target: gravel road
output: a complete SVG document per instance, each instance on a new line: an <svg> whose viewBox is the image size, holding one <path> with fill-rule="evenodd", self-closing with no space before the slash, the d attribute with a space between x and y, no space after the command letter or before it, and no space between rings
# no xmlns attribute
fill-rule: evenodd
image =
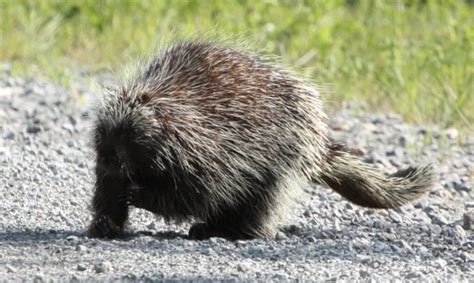
<svg viewBox="0 0 474 283"><path fill-rule="evenodd" d="M88 207L92 192L92 175L93 159L88 144L88 121L83 101L93 93L84 86L67 89L46 81L15 78L4 70L0 75L0 280L68 281L73 280L185 280L194 281L258 279L279 281L284 279L325 280L409 280L474 281L474 133L469 136L450 129L406 124L396 115L376 115L361 113L348 107L330 115L333 135L359 150L365 160L390 172L407 165L430 161L435 165L440 180L429 195L415 203L396 210L373 210L356 207L323 187L307 188L308 196L294 211L285 228L276 235L276 240L228 241L216 238L204 241L192 241L185 239L190 223L170 225L146 212L133 210L126 238L119 240L91 240L84 237L84 229L90 219Z"/></svg>

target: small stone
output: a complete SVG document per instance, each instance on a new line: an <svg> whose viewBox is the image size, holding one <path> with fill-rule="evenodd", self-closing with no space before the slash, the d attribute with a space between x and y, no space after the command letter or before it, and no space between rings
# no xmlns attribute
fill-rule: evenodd
<svg viewBox="0 0 474 283"><path fill-rule="evenodd" d="M373 124L380 124L384 122L385 121L385 117L383 115L379 115L375 114L377 115L372 115L370 119Z"/></svg>
<svg viewBox="0 0 474 283"><path fill-rule="evenodd" d="M311 213L310 210L306 210L303 212L303 216L307 217L307 218L311 217Z"/></svg>
<svg viewBox="0 0 474 283"><path fill-rule="evenodd" d="M254 255L261 254L264 249L260 246L250 246L248 249L248 253Z"/></svg>
<svg viewBox="0 0 474 283"><path fill-rule="evenodd" d="M293 235L299 236L303 234L302 233L301 228L295 225L290 225L288 228L287 232Z"/></svg>
<svg viewBox="0 0 474 283"><path fill-rule="evenodd" d="M87 269L85 265L81 264L78 264L77 266L77 270L80 271L85 271Z"/></svg>
<svg viewBox="0 0 474 283"><path fill-rule="evenodd" d="M464 261L469 262L474 262L474 254L472 253L466 252L462 252L461 255L461 257Z"/></svg>
<svg viewBox="0 0 474 283"><path fill-rule="evenodd" d="M372 262L372 258L370 256L359 254L357 254L356 257L360 262L364 264L368 264L368 263Z"/></svg>
<svg viewBox="0 0 474 283"><path fill-rule="evenodd" d="M66 237L66 240L70 242L78 242L79 240L79 238L78 237L73 235L70 235Z"/></svg>
<svg viewBox="0 0 474 283"><path fill-rule="evenodd" d="M241 240L237 240L233 243L237 246L245 246L249 243L247 241Z"/></svg>
<svg viewBox="0 0 474 283"><path fill-rule="evenodd" d="M432 224L438 225L441 226L446 225L450 223L443 215L434 215L432 218Z"/></svg>
<svg viewBox="0 0 474 283"><path fill-rule="evenodd" d="M315 237L311 236L306 238L308 239L307 240L311 243L316 243L317 241Z"/></svg>
<svg viewBox="0 0 474 283"><path fill-rule="evenodd" d="M359 276L362 278L365 278L370 277L371 273L370 275L370 272L364 270L360 270L359 272Z"/></svg>
<svg viewBox="0 0 474 283"><path fill-rule="evenodd" d="M63 124L62 127L62 128L70 133L73 133L74 132L74 128L72 124L66 123L67 124Z"/></svg>
<svg viewBox="0 0 474 283"><path fill-rule="evenodd" d="M122 279L127 279L123 281L130 282L128 281L134 282L139 281L138 278L138 276L134 274L130 273L128 274L127 274L123 276L122 275Z"/></svg>
<svg viewBox="0 0 474 283"><path fill-rule="evenodd" d="M452 197L452 195L450 191L446 189L442 189L434 193L434 194L439 196L440 197L444 199L451 199Z"/></svg>
<svg viewBox="0 0 474 283"><path fill-rule="evenodd" d="M205 249L201 252L205 255L211 256L216 254L214 250L211 248L207 248Z"/></svg>
<svg viewBox="0 0 474 283"><path fill-rule="evenodd" d="M271 277L277 281L287 281L288 279L288 275L287 275L283 273L280 273L278 274L273 275L273 277Z"/></svg>
<svg viewBox="0 0 474 283"><path fill-rule="evenodd" d="M26 132L31 134L35 134L41 131L41 128L39 126L35 125L29 125L26 130Z"/></svg>
<svg viewBox="0 0 474 283"><path fill-rule="evenodd" d="M462 182L457 181L453 181L452 184L455 190L458 191L464 191L468 192L472 189L469 186Z"/></svg>
<svg viewBox="0 0 474 283"><path fill-rule="evenodd" d="M427 248L423 246L422 246L418 248L419 253L422 255L426 256L430 255L430 250Z"/></svg>
<svg viewBox="0 0 474 283"><path fill-rule="evenodd" d="M444 135L445 134L447 138L452 139L456 139L458 136L459 135L458 130L457 130L453 128L449 128L444 131Z"/></svg>
<svg viewBox="0 0 474 283"><path fill-rule="evenodd" d="M441 258L437 258L439 259L434 260L434 264L435 262L439 267L443 267L447 266L447 261Z"/></svg>
<svg viewBox="0 0 474 283"><path fill-rule="evenodd" d="M275 236L275 238L277 241L286 240L288 239L288 236L282 232L280 231L278 231Z"/></svg>
<svg viewBox="0 0 474 283"><path fill-rule="evenodd" d="M75 248L75 250L81 252L86 250L86 247L82 245L77 245Z"/></svg>
<svg viewBox="0 0 474 283"><path fill-rule="evenodd" d="M335 122L330 124L331 129L333 129L335 131L349 131L351 127L351 125L347 123L343 122Z"/></svg>
<svg viewBox="0 0 474 283"><path fill-rule="evenodd" d="M102 273L109 272L111 270L112 266L113 265L109 262L105 261L103 262L101 262L94 265L94 271L97 273Z"/></svg>
<svg viewBox="0 0 474 283"><path fill-rule="evenodd" d="M453 232L456 237L462 240L466 238L466 233L464 229L459 225L455 225L453 229Z"/></svg>
<svg viewBox="0 0 474 283"><path fill-rule="evenodd" d="M216 237L211 237L210 239L209 237L209 242L213 244L213 245L217 245L223 243L227 242L226 241L224 238Z"/></svg>
<svg viewBox="0 0 474 283"><path fill-rule="evenodd" d="M34 277L33 282L44 282L44 276L42 274L38 274Z"/></svg>
<svg viewBox="0 0 474 283"><path fill-rule="evenodd" d="M345 211L346 210L350 210L354 209L354 207L351 203L347 202L344 206Z"/></svg>
<svg viewBox="0 0 474 283"><path fill-rule="evenodd" d="M241 263L237 265L237 270L241 272L246 272L249 268L249 266L248 265L244 263Z"/></svg>
<svg viewBox="0 0 474 283"><path fill-rule="evenodd" d="M373 223L373 227L376 228L381 229L385 229L389 226L386 221L380 220L375 220Z"/></svg>
<svg viewBox="0 0 474 283"><path fill-rule="evenodd" d="M431 225L430 227L430 231L431 235L439 235L442 231L441 227L437 225Z"/></svg>
<svg viewBox="0 0 474 283"><path fill-rule="evenodd" d="M0 88L0 97L2 97L7 98L5 97L11 98L20 95L24 90L20 87L4 87Z"/></svg>
<svg viewBox="0 0 474 283"><path fill-rule="evenodd" d="M156 226L155 222L150 222L146 227L147 229L152 230L156 230Z"/></svg>
<svg viewBox="0 0 474 283"><path fill-rule="evenodd" d="M412 251L412 247L405 241L403 240L399 240L394 242L399 245L402 248L409 251Z"/></svg>
<svg viewBox="0 0 474 283"><path fill-rule="evenodd" d="M400 223L402 222L402 218L399 214L392 210L390 212L389 210L389 215L390 219L396 223Z"/></svg>
<svg viewBox="0 0 474 283"><path fill-rule="evenodd" d="M369 246L370 244L370 240L366 238L359 238L361 239L356 239L356 243L360 245L361 246Z"/></svg>
<svg viewBox="0 0 474 283"><path fill-rule="evenodd" d="M407 279L413 279L422 277L422 274L419 272L411 272L407 274L407 276L406 274L404 278Z"/></svg>
<svg viewBox="0 0 474 283"><path fill-rule="evenodd" d="M471 211L464 213L463 218L463 223L464 229L469 230L474 230L474 211Z"/></svg>
<svg viewBox="0 0 474 283"><path fill-rule="evenodd" d="M7 140L11 140L15 138L15 134L13 132L9 131L8 130L5 134L4 132L3 138Z"/></svg>
<svg viewBox="0 0 474 283"><path fill-rule="evenodd" d="M7 153L10 151L5 147L0 146L0 156L4 156L8 154Z"/></svg>
<svg viewBox="0 0 474 283"><path fill-rule="evenodd" d="M12 266L7 264L6 266L5 264L5 270L6 268L7 272L12 273L16 273L17 271L17 269Z"/></svg>
<svg viewBox="0 0 474 283"><path fill-rule="evenodd" d="M405 147L407 145L408 141L407 137L405 136L400 136L398 142L400 146Z"/></svg>

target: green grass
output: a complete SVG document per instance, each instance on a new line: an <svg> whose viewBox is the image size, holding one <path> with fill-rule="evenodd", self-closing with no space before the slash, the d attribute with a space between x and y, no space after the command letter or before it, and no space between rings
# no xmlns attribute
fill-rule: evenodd
<svg viewBox="0 0 474 283"><path fill-rule="evenodd" d="M63 81L77 64L90 66L91 70L113 69L151 51L162 38L180 38L195 34L213 34L218 38L235 36L247 39L267 53L281 56L284 63L318 83L330 83L334 93L327 98L335 102L350 100L361 102L371 111L396 111L408 120L418 122L434 122L444 127L473 128L474 118L474 0L417 1L401 0L280 1L276 0L258 1L147 1L143 0L113 1L0 0L0 61L12 62L15 71L35 76L35 70L39 70L50 79Z"/></svg>

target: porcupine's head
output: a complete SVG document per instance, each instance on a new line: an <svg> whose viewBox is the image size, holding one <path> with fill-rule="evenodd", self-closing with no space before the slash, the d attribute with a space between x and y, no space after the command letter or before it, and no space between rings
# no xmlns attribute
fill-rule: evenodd
<svg viewBox="0 0 474 283"><path fill-rule="evenodd" d="M156 158L156 131L158 127L155 117L155 110L149 103L150 99L148 95L140 92L130 93L130 90L122 89L110 90L101 100L95 111L95 117L93 133L93 144L96 155L97 169L107 174L131 178L155 166Z"/></svg>

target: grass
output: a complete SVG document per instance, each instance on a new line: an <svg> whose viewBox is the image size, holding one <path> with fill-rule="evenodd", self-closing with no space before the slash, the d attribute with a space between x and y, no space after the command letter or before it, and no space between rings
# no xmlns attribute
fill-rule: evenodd
<svg viewBox="0 0 474 283"><path fill-rule="evenodd" d="M71 71L77 64L89 66L94 72L109 68L114 69L150 51L163 38L180 38L195 34L213 34L218 37L235 36L248 39L267 53L282 56L284 63L318 83L330 83L334 93L328 98L335 102L350 100L361 102L371 111L396 111L409 121L435 123L445 127L454 127L473 130L474 120L474 0L415 1L403 0L379 1L375 0L253 1L187 1L105 0L99 1L13 0L0 0L0 61L11 62L16 73L32 75L40 74L57 81L66 81Z"/></svg>

